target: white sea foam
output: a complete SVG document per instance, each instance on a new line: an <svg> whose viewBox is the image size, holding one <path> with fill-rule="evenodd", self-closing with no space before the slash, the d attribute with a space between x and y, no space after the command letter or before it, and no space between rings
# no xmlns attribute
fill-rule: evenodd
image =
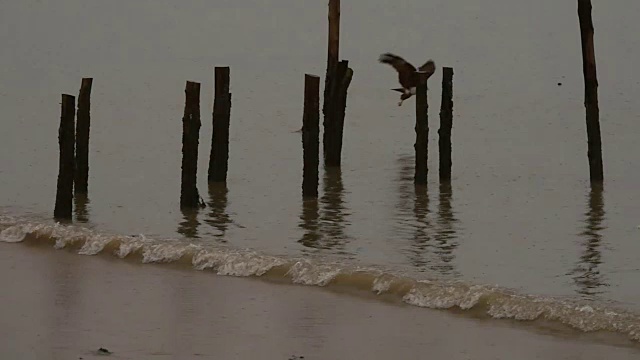
<svg viewBox="0 0 640 360"><path fill-rule="evenodd" d="M26 235L26 233L22 227L18 226L10 226L0 232L0 241L11 243L14 243L23 241Z"/></svg>
<svg viewBox="0 0 640 360"><path fill-rule="evenodd" d="M385 292L389 290L392 283L393 283L394 278L395 277L384 274L380 276L375 278L374 283L373 281L372 291L378 294L384 293Z"/></svg>
<svg viewBox="0 0 640 360"><path fill-rule="evenodd" d="M307 260L298 260L289 270L287 275L291 277L293 282L297 284L323 286L327 285L335 276L339 274L341 270L339 267L322 264L315 264Z"/></svg>
<svg viewBox="0 0 640 360"><path fill-rule="evenodd" d="M541 319L556 321L582 331L609 331L626 334L633 340L640 341L640 315L595 304L556 298L521 294L504 288L431 279L411 279L377 268L358 267L351 264L326 262L322 257L316 259L266 255L255 251L191 243L176 239L156 239L143 236L110 235L85 228L46 222L40 223L0 217L0 241L11 243L27 242L52 246L58 249L71 248L83 255L112 254L121 258L130 257L139 258L142 263L167 263L179 261L197 270L210 270L220 275L239 276L265 276L277 266L282 269L274 273L296 284L323 286L329 285L339 276L341 285L362 289L363 284L376 294L387 293L394 287L393 293L401 296L403 301L411 305L436 309L458 308L463 310L476 309L495 319L505 318L526 321Z"/></svg>

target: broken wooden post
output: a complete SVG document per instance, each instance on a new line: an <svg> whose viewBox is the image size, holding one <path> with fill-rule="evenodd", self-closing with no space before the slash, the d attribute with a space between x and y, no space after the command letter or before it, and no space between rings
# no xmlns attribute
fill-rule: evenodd
<svg viewBox="0 0 640 360"><path fill-rule="evenodd" d="M187 81L185 91L185 106L183 119L182 154L182 165L181 188L180 206L182 209L189 208L197 208L200 203L200 199L196 184L197 180L197 164L198 154L199 132L201 124L200 117L200 106L199 102L200 92L200 84L196 82Z"/></svg>
<svg viewBox="0 0 640 360"><path fill-rule="evenodd" d="M75 128L74 124L75 110L75 97L71 95L62 94L61 115L58 137L59 141L59 172L57 180L57 188L54 212L54 218L68 220L72 220L73 192L75 157L74 151L75 149Z"/></svg>
<svg viewBox="0 0 640 360"><path fill-rule="evenodd" d="M325 166L340 166L344 124L348 88L351 82L353 74L353 70L349 68L347 60L343 60L338 63L328 96L330 100L327 110L325 113L323 141L323 150L325 162Z"/></svg>
<svg viewBox="0 0 640 360"><path fill-rule="evenodd" d="M329 162L330 166L341 166L341 156L344 128L344 123L346 112L347 98L348 88L352 80L353 74L353 70L348 67L348 61L344 60L337 65L341 76L337 85L335 98L334 117L335 124L334 133L334 149L331 151L332 157Z"/></svg>
<svg viewBox="0 0 640 360"><path fill-rule="evenodd" d="M415 127L416 137L416 141L414 146L415 152L415 171L414 180L415 184L427 184L427 179L428 167L427 163L428 157L428 137L429 133L428 120L427 84L428 73L418 71L418 85L416 91L416 123Z"/></svg>
<svg viewBox="0 0 640 360"><path fill-rule="evenodd" d="M585 98L584 102L586 110L586 117L588 144L588 156L591 182L602 182L604 178L603 171L600 126L599 121L598 86L593 38L594 30L591 13L592 8L590 0L578 0L578 11L581 34L583 65L583 71L585 86Z"/></svg>
<svg viewBox="0 0 640 360"><path fill-rule="evenodd" d="M452 130L453 114L453 86L452 82L453 78L453 69L449 67L443 67L442 92L440 116L440 127L438 131L439 137L439 177L441 181L449 181L451 178L452 156L451 134Z"/></svg>
<svg viewBox="0 0 640 360"><path fill-rule="evenodd" d="M303 197L318 197L318 191L319 144L319 77L314 75L305 74L304 99L302 137L303 151L303 182L302 187Z"/></svg>
<svg viewBox="0 0 640 360"><path fill-rule="evenodd" d="M208 182L226 182L228 169L229 143L230 111L231 107L230 78L230 67L215 67L215 83L213 113L213 125L212 140L208 173Z"/></svg>
<svg viewBox="0 0 640 360"><path fill-rule="evenodd" d="M89 152L90 115L90 101L92 85L92 78L83 78L78 98L76 128L76 146L74 184L74 194L88 194Z"/></svg>

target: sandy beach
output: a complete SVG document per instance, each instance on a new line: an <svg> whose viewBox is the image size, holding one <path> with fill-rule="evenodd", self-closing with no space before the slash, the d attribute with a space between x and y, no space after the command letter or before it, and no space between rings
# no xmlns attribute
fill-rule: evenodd
<svg viewBox="0 0 640 360"><path fill-rule="evenodd" d="M0 260L2 264L0 302L0 353L4 359L78 359L105 358L95 352L101 347L109 350L113 359L300 359L514 359L638 359L640 351L633 347L608 344L606 340L594 341L586 335L548 334L540 328L533 329L496 320L476 320L442 311L424 309L346 294L315 287L275 284L257 279L225 277L206 272L182 269L171 265L146 265L104 256L80 256L67 251L17 244L0 244Z"/></svg>

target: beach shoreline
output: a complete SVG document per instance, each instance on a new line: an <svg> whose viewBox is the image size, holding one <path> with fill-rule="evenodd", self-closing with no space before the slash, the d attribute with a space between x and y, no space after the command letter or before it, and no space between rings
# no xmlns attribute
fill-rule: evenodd
<svg viewBox="0 0 640 360"><path fill-rule="evenodd" d="M195 359L296 359L359 359L415 358L460 359L510 359L516 355L520 359L633 359L640 355L640 349L630 342L628 347L601 337L596 342L593 334L580 334L537 325L535 330L510 321L474 319L468 315L420 308L346 291L338 285L326 288L278 284L260 279L219 276L210 272L189 270L168 264L157 265L134 263L107 256L84 256L43 247L0 243L1 281L4 285L0 301L1 317L5 323L0 337L0 353L8 359L89 359L98 355L94 352L102 347L113 352L112 357L118 359L161 359L166 358Z"/></svg>

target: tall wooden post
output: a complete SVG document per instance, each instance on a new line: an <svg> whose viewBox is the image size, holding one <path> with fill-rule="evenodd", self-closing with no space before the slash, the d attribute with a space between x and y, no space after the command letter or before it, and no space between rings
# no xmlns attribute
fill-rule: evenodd
<svg viewBox="0 0 640 360"><path fill-rule="evenodd" d="M449 67L443 67L442 92L440 116L440 129L438 130L439 138L439 177L441 181L447 181L451 179L452 155L452 151L451 136L453 121L453 69Z"/></svg>
<svg viewBox="0 0 640 360"><path fill-rule="evenodd" d="M75 160L74 191L75 194L88 194L89 151L90 117L90 102L93 78L83 78L78 98L77 111L76 134L76 151Z"/></svg>
<svg viewBox="0 0 640 360"><path fill-rule="evenodd" d="M325 84L323 104L323 112L327 117L327 112L331 97L329 96L339 59L340 18L340 0L329 0L329 4L328 21L329 25L328 30L328 46L327 69L325 79Z"/></svg>
<svg viewBox="0 0 640 360"><path fill-rule="evenodd" d="M339 49L340 27L340 0L329 0L328 7L328 42L327 65L323 102L323 112L324 118L323 125L324 129L323 138L323 150L325 166L339 166L340 161L335 159L336 139L336 106L336 90L344 73L345 67L339 65Z"/></svg>
<svg viewBox="0 0 640 360"><path fill-rule="evenodd" d="M183 124L182 149L182 166L180 205L181 209L196 208L200 205L200 199L196 184L197 180L197 164L198 154L199 132L201 124L200 115L200 84L196 82L187 81L185 91L185 103L184 116L182 120Z"/></svg>
<svg viewBox="0 0 640 360"><path fill-rule="evenodd" d="M585 86L585 101L588 144L588 156L591 182L602 182L604 178L603 171L601 140L599 117L598 94L598 86L594 45L593 38L594 30L591 13L592 8L590 0L578 0L578 11L581 34L583 65L583 71Z"/></svg>
<svg viewBox="0 0 640 360"><path fill-rule="evenodd" d="M303 122L302 133L303 155L303 183L302 185L303 197L318 197L318 178L319 156L319 77L314 75L305 74L304 97Z"/></svg>
<svg viewBox="0 0 640 360"><path fill-rule="evenodd" d="M416 123L415 127L416 137L416 141L414 146L415 152L415 173L414 180L415 184L427 184L427 179L428 167L427 163L428 157L428 137L429 133L428 120L427 82L428 74L425 72L418 72L418 85L416 91Z"/></svg>
<svg viewBox="0 0 640 360"><path fill-rule="evenodd" d="M213 131L208 173L208 182L226 182L228 168L229 146L229 133L231 104L230 81L230 67L215 67L215 83L213 113Z"/></svg>
<svg viewBox="0 0 640 360"><path fill-rule="evenodd" d="M71 95L62 94L61 115L58 137L59 141L59 170L57 182L57 188L54 212L54 218L68 220L72 220L73 192L74 173L75 161L75 125L75 97Z"/></svg>

